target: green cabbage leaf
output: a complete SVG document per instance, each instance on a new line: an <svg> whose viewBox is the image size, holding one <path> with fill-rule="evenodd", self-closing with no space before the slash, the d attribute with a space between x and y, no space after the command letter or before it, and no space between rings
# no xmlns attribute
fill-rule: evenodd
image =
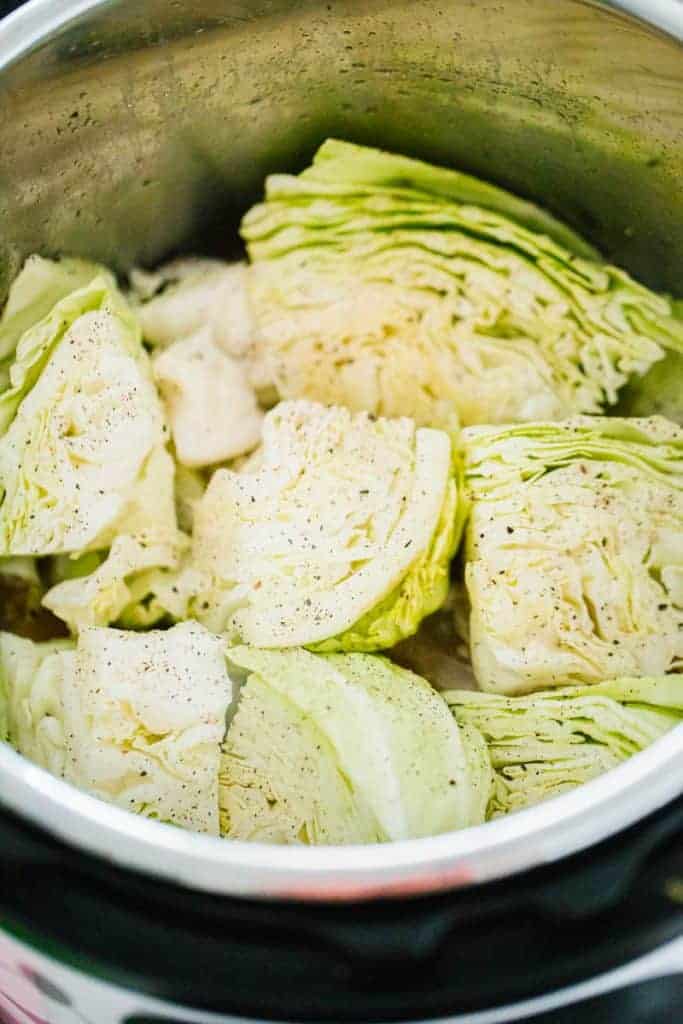
<svg viewBox="0 0 683 1024"><path fill-rule="evenodd" d="M221 833L234 838L282 843L335 844L380 842L431 835L481 822L488 800L492 777L488 759L465 749L455 722L443 700L424 680L380 657L361 654L318 655L302 650L259 650L239 646L228 651L231 666L248 674L224 744L220 774Z"/></svg>
<svg viewBox="0 0 683 1024"><path fill-rule="evenodd" d="M412 416L418 424L451 430L459 419L463 425L561 419L580 413L597 413L616 402L620 389L632 375L642 375L669 350L683 351L683 324L672 316L672 302L633 281L624 271L599 261L584 241L536 207L464 174L332 139L321 146L311 166L298 176L276 175L267 178L265 201L248 211L241 228L252 264L248 281L252 310L272 381L283 399L304 398L387 416Z"/></svg>
<svg viewBox="0 0 683 1024"><path fill-rule="evenodd" d="M577 686L520 697L505 697L495 694L466 691L447 691L443 695L453 712L462 732L468 728L483 737L495 773L487 814L493 817L528 806L558 795L594 778L647 747L683 719L683 676L671 675L653 678L617 679L585 687Z"/></svg>
<svg viewBox="0 0 683 1024"><path fill-rule="evenodd" d="M471 607L470 644L474 673L482 689L514 695L574 683L594 683L621 676L657 676L680 670L683 665L683 429L662 418L626 419L596 417L507 427L473 427L463 432L467 486L472 506L466 542L466 580Z"/></svg>
<svg viewBox="0 0 683 1024"><path fill-rule="evenodd" d="M165 448L168 430L136 321L108 273L102 273L58 301L47 314L27 328L16 343L8 387L0 396L0 557L77 553L108 547L119 532L135 534L155 527L167 532L175 523L172 459Z"/></svg>
<svg viewBox="0 0 683 1024"><path fill-rule="evenodd" d="M20 753L81 789L132 812L196 831L217 835L219 822L218 779L221 746L226 730L226 718L234 690L227 671L224 642L196 623L187 622L168 630L139 633L88 626L80 632L77 644L68 641L57 644L36 644L9 634L0 634L1 691L7 695L10 741Z"/></svg>
<svg viewBox="0 0 683 1024"><path fill-rule="evenodd" d="M447 433L416 427L412 421L379 419L306 402L284 402L266 415L262 448L239 472L217 469L195 513L192 566L205 580L194 604L194 614L211 629L257 647L311 646L323 651L344 650L369 651L390 647L416 630L422 618L437 609L448 595L449 563L460 538L466 507L457 485L458 472Z"/></svg>

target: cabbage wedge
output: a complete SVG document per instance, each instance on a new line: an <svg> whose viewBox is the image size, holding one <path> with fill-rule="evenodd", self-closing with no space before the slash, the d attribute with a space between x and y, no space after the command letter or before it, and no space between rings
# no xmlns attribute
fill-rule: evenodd
<svg viewBox="0 0 683 1024"><path fill-rule="evenodd" d="M360 654L318 655L302 650L257 650L238 646L228 652L233 670L248 673L224 744L220 772L221 834L234 838L280 843L327 844L370 843L431 835L483 821L492 779L489 761L470 754L445 703L424 680L380 657Z"/></svg>
<svg viewBox="0 0 683 1024"><path fill-rule="evenodd" d="M149 529L170 530L175 524L172 459L165 448L168 432L137 323L106 271L59 300L47 314L27 328L17 341L7 387L0 396L0 557L76 553L107 547L119 532L136 533Z"/></svg>
<svg viewBox="0 0 683 1024"><path fill-rule="evenodd" d="M49 260L37 255L31 255L27 260L12 284L0 321L0 391L6 390L10 382L9 373L19 341L27 331L46 317L51 318L45 331L58 330L58 318L69 306L61 304L70 294L88 286L96 277L105 280L113 289L116 285L112 274L100 265L76 259Z"/></svg>
<svg viewBox="0 0 683 1024"><path fill-rule="evenodd" d="M468 691L448 691L443 694L461 728L478 731L485 741L495 775L487 816L494 817L554 797L596 777L648 746L683 720L683 676L672 675L653 678L617 679L585 687L571 687L520 698Z"/></svg>
<svg viewBox="0 0 683 1024"><path fill-rule="evenodd" d="M480 687L489 691L515 695L572 683L596 683L620 676L656 676L680 670L683 665L683 429L660 417L647 419L579 418L565 423L471 428L463 432L467 484L472 505L466 543L466 580L471 606L470 633L472 663Z"/></svg>
<svg viewBox="0 0 683 1024"><path fill-rule="evenodd" d="M449 562L459 541L466 507L459 495L451 443L447 433L416 427L411 420L385 420L306 402L282 402L266 416L262 448L239 472L217 469L195 512L192 565L204 581L193 607L196 617L214 631L257 647L314 647L319 650L373 651L390 647L416 630L421 619L440 606L448 594Z"/></svg>
<svg viewBox="0 0 683 1024"><path fill-rule="evenodd" d="M683 324L672 317L672 303L632 280L623 270L600 262L587 244L540 209L464 174L331 139L318 150L312 165L297 177L276 174L267 179L265 202L248 211L241 228L252 264L249 281L252 307L273 383L282 398L306 398L389 416L411 416L421 425L450 429L458 419L463 425L561 419L580 413L595 413L616 402L619 390L632 375L642 375L670 349L683 352Z"/></svg>
<svg viewBox="0 0 683 1024"><path fill-rule="evenodd" d="M82 629L77 644L67 641L60 644L37 644L6 634L0 634L0 691L6 694L9 740L20 753L81 789L132 812L207 834L218 834L218 778L220 747L226 732L226 715L232 699L232 684L227 671L223 642L196 623L187 622L168 630L139 634L97 627Z"/></svg>

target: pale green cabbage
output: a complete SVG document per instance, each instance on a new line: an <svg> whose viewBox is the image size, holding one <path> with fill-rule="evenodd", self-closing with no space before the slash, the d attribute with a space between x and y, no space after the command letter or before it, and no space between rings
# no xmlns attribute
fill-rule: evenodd
<svg viewBox="0 0 683 1024"><path fill-rule="evenodd" d="M128 810L200 832L218 835L218 776L221 744L226 732L226 715L232 699L232 685L227 671L223 642L196 623L187 622L168 630L139 634L104 628L84 628L76 644L34 644L8 634L0 634L0 667L9 709L9 739L19 752L81 789Z"/></svg>
<svg viewBox="0 0 683 1024"><path fill-rule="evenodd" d="M392 660L423 677L437 690L476 688L477 684L473 674L467 638L469 626L469 606L465 607L462 595L466 593L464 583L457 579L452 581L447 600L441 608L422 622L417 632L386 653ZM467 629L460 629L466 625Z"/></svg>
<svg viewBox="0 0 683 1024"><path fill-rule="evenodd" d="M220 774L221 832L229 837L281 843L319 843L336 844L378 842L425 836L471 825L483 820L491 783L489 760L465 750L456 725L444 702L424 680L380 657L360 654L318 655L302 650L258 650L240 647L229 650L229 662L249 674L224 745Z"/></svg>
<svg viewBox="0 0 683 1024"><path fill-rule="evenodd" d="M76 259L49 260L34 254L26 260L22 269L13 282L0 319L0 390L5 390L9 384L9 373L19 341L25 333L45 318L44 337L60 331L59 323L61 316L68 315L69 303L61 304L71 294L89 285L94 279L100 278L114 288L114 279L108 270L99 265ZM3 411L2 430L6 427L6 411ZM35 342L40 345L40 335Z"/></svg>
<svg viewBox="0 0 683 1024"><path fill-rule="evenodd" d="M281 403L266 416L262 449L240 472L218 469L195 512L193 566L205 580L193 606L196 616L212 629L258 647L316 646L320 650L375 650L389 647L416 630L422 618L439 607L448 594L448 566L460 536L466 507L458 490L450 440L444 432L415 427L412 421L379 419L305 402Z"/></svg>
<svg viewBox="0 0 683 1024"><path fill-rule="evenodd" d="M178 461L187 467L196 468L224 462L249 452L260 442L263 414L258 405L256 394L249 383L247 371L243 361L225 353L213 340L208 330L204 329L171 345L155 356L153 363L155 379L163 396Z"/></svg>
<svg viewBox="0 0 683 1024"><path fill-rule="evenodd" d="M216 260L197 258L174 260L151 272L136 269L131 272L131 300L141 324L145 340L155 346L166 347L209 326L212 339L217 341L221 348L235 355L243 354L249 346L253 329L246 289L246 266L242 263L231 264Z"/></svg>
<svg viewBox="0 0 683 1024"><path fill-rule="evenodd" d="M449 691L442 694L455 715L463 735L467 729L484 739L495 774L487 815L498 816L558 795L594 778L651 744L683 719L683 676L670 675L653 678L618 679L585 687L571 687L524 697L509 697L469 691Z"/></svg>
<svg viewBox="0 0 683 1024"><path fill-rule="evenodd" d="M88 626L104 626L121 621L129 626L149 627L164 618L164 610L154 602L153 595L156 572L163 569L171 571L179 568L181 556L188 542L178 533L164 540L153 537L120 535L115 539L105 559L89 574L65 580L51 588L43 598L43 605L68 625L69 629L74 633Z"/></svg>
<svg viewBox="0 0 683 1024"><path fill-rule="evenodd" d="M106 312L122 319L135 344L139 333L111 274L103 268L78 261L53 262L32 256L27 262L11 288L2 318L2 338L8 362L7 379L0 394L0 436L6 433L14 418L21 403L34 385L54 351L80 317L85 313Z"/></svg>
<svg viewBox="0 0 683 1024"><path fill-rule="evenodd" d="M64 775L66 760L66 738L62 701L62 684L65 665L70 663L73 656L73 642L68 640L38 643L7 632L0 632L0 690L5 696L7 738L14 748L30 760L59 777Z"/></svg>
<svg viewBox="0 0 683 1024"><path fill-rule="evenodd" d="M248 212L241 226L252 264L249 280L252 307L272 379L282 398L306 398L389 416L411 415L419 424L450 429L458 418L463 424L516 422L597 412L617 400L618 392L632 374L643 374L670 348L683 351L683 325L672 317L671 302L633 281L624 271L597 261L592 250L565 227L530 204L463 174L331 139L320 148L311 167L298 176L273 175L266 182L266 201Z"/></svg>
<svg viewBox="0 0 683 1024"><path fill-rule="evenodd" d="M47 314L27 328L17 342L8 388L0 395L0 555L40 555L76 553L108 547L117 534L172 529L176 523L173 502L173 463L166 449L167 429L137 324L109 274L104 273L60 300Z"/></svg>
<svg viewBox="0 0 683 1024"><path fill-rule="evenodd" d="M664 418L633 419L579 418L565 423L471 428L463 432L467 483L472 504L467 536L466 580L471 604L471 654L475 674L482 689L515 694L573 683L596 683L619 676L655 676L679 670L683 665L683 430Z"/></svg>
<svg viewBox="0 0 683 1024"><path fill-rule="evenodd" d="M130 297L141 323L145 340L154 347L164 348L200 333L210 344L239 363L249 384L266 404L273 404L272 388L264 358L261 343L251 310L247 284L247 266L244 262L228 263L217 260L191 257L172 261L151 272L138 269L131 272L132 291Z"/></svg>

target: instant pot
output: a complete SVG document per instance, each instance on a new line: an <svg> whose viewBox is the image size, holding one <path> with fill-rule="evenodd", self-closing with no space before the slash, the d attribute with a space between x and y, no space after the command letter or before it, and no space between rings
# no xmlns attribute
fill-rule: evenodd
<svg viewBox="0 0 683 1024"><path fill-rule="evenodd" d="M536 200L584 234L608 256L654 287L683 295L683 5L675 0L623 4L630 12L580 0L32 0L0 25L0 300L27 253L84 255L124 270L185 250L232 256L239 216L259 195L267 172L301 169L322 139L332 135L459 167ZM0 746L0 1021L4 1024L234 1024L249 1021L329 1022L438 1021L481 1024L527 1019L538 1024L654 1024L683 1020L683 726L619 768L558 799L464 832L383 846L336 848L269 847L195 836L100 804Z"/></svg>

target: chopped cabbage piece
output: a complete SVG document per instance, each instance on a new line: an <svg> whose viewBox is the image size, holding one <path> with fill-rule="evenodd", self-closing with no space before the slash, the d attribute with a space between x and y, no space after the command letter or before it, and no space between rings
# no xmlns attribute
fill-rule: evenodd
<svg viewBox="0 0 683 1024"><path fill-rule="evenodd" d="M177 565L152 568L133 577L129 585L131 600L118 617L117 623L120 627L130 629L145 629L157 624L177 623L192 617L191 605L201 583L198 573L193 569L186 556L182 556Z"/></svg>
<svg viewBox="0 0 683 1024"><path fill-rule="evenodd" d="M630 419L580 418L561 424L471 428L463 432L467 480L473 507L468 527L466 580L471 604L471 654L477 682L486 690L517 694L572 683L595 683L618 676L655 676L679 670L683 665L683 429L662 418Z"/></svg>
<svg viewBox="0 0 683 1024"><path fill-rule="evenodd" d="M229 837L283 843L365 843L425 836L463 827L482 821L491 782L490 768L465 753L457 727L444 702L424 680L382 658L364 654L318 655L302 650L257 650L240 646L229 651L229 662L249 673L225 741L220 772L221 832Z"/></svg>
<svg viewBox="0 0 683 1024"><path fill-rule="evenodd" d="M459 540L465 509L458 491L449 436L441 431L417 429L411 420L384 420L305 402L281 403L266 416L259 458L238 472L217 469L195 514L193 564L206 580L194 604L196 616L216 632L225 632L256 647L316 646L321 650L376 650L389 647L416 630L421 619L439 607L448 594L448 564Z"/></svg>
<svg viewBox="0 0 683 1024"><path fill-rule="evenodd" d="M212 338L225 351L237 356L247 353L252 339L253 329L246 287L246 264L198 258L189 258L171 262L151 272L135 270L131 273L133 299L145 339L152 345L165 347L194 334L201 329L208 327Z"/></svg>
<svg viewBox="0 0 683 1024"><path fill-rule="evenodd" d="M458 417L463 425L561 419L579 413L595 413L614 401L631 374L643 374L669 349L683 351L683 324L672 318L672 303L632 280L623 270L596 261L592 249L538 208L467 176L375 150L331 140L320 148L311 167L298 176L273 175L266 182L266 201L249 211L241 226L252 264L249 282L252 306L273 382L282 398L307 398L389 416L411 415L419 424L450 429Z"/></svg>
<svg viewBox="0 0 683 1024"><path fill-rule="evenodd" d="M147 559L148 568L133 573L128 581L129 600L116 619L118 627L129 629L146 629L154 625L167 625L180 622L194 617L191 611L191 605L202 584L201 576L194 568L191 561L191 541L188 535L179 532L171 543L157 545L157 557Z"/></svg>
<svg viewBox="0 0 683 1024"><path fill-rule="evenodd" d="M143 614L138 605L147 601L150 590L150 571L164 568L168 570L178 569L184 544L182 534L162 541L142 536L119 535L114 541L106 559L89 574L64 581L51 588L43 597L43 605L68 625L72 632L77 632L87 626L105 626L124 618ZM149 626L160 620L164 614L162 608L152 612L148 607L142 625Z"/></svg>
<svg viewBox="0 0 683 1024"><path fill-rule="evenodd" d="M64 288L73 277L78 281L83 277L82 287L63 295L44 315L40 315L52 295L57 293L57 284L54 289L46 286L36 297L36 301L23 308L22 299L27 289L26 277L33 279L30 260L11 288L3 318L17 305L21 307L6 326L5 335L9 363L5 385L0 394L0 436L6 433L13 421L20 405L38 379L47 362L78 319L86 313L98 312L109 313L122 321L122 325L135 344L139 331L110 273L102 268L101 273L95 273L99 268L84 265L88 270L75 275L64 270L62 264L54 264L53 273ZM30 324L21 334L16 333L23 323ZM16 299L17 288L21 298Z"/></svg>
<svg viewBox="0 0 683 1024"><path fill-rule="evenodd" d="M34 254L27 259L22 269L13 282L0 321L0 390L4 390L9 384L9 372L20 338L34 325L48 317L50 321L44 325L46 335L57 329L60 316L68 312L68 303L61 304L70 294L87 286L96 278L104 280L113 288L115 284L113 276L103 266L75 259L49 260ZM41 343L38 336L36 342Z"/></svg>
<svg viewBox="0 0 683 1024"><path fill-rule="evenodd" d="M11 371L11 385L0 397L0 555L44 555L86 551L107 547L118 533L170 528L175 524L172 459L165 449L167 429L147 358L140 341L139 328L108 275L100 275L65 298L20 337Z"/></svg>
<svg viewBox="0 0 683 1024"><path fill-rule="evenodd" d="M541 693L528 697L506 697L484 693L450 691L442 694L454 713L464 737L468 728L484 737L495 775L487 814L494 816L522 808L565 792L601 774L652 743L683 719L683 676L670 675L652 678L618 679L585 687L573 687Z"/></svg>
<svg viewBox="0 0 683 1024"><path fill-rule="evenodd" d="M62 709L62 683L65 665L73 658L73 641L65 640L37 643L9 632L0 632L0 692L5 694L6 734L11 745L30 760L59 777L63 776L65 768L66 739Z"/></svg>
<svg viewBox="0 0 683 1024"><path fill-rule="evenodd" d="M493 790L496 780L490 754L485 738L479 729L466 722L459 726L459 730L467 767L471 794L470 825L480 824L487 820L491 803Z"/></svg>
<svg viewBox="0 0 683 1024"><path fill-rule="evenodd" d="M10 741L25 755L83 790L131 811L200 832L218 834L218 776L221 744L226 732L226 715L232 699L232 684L227 671L223 641L196 623L187 622L167 630L139 634L98 627L83 628L76 648L51 645L35 645L4 633L0 639L0 654L5 692L9 694Z"/></svg>
<svg viewBox="0 0 683 1024"><path fill-rule="evenodd" d="M173 261L151 272L135 270L131 273L132 295L146 341L155 346L166 347L203 330L225 354L241 361L250 386L261 393L268 393L271 384L250 306L247 284L248 267L244 262L230 263L209 259L188 258Z"/></svg>
<svg viewBox="0 0 683 1024"><path fill-rule="evenodd" d="M187 338L173 343L154 359L155 377L164 398L178 461L188 467L200 467L227 461L252 450L260 441L263 414L259 408L255 393L249 383L244 363L223 352L214 341L209 328L203 328Z"/></svg>

